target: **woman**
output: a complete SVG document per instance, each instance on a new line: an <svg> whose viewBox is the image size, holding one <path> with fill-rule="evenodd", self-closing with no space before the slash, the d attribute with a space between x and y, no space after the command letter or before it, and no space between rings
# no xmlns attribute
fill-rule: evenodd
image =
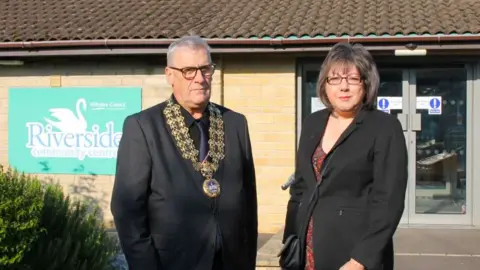
<svg viewBox="0 0 480 270"><path fill-rule="evenodd" d="M290 190L291 197L288 204L284 240L293 234L300 235L301 242L305 247L305 270L393 270L393 249L392 238L403 212L407 180L407 154L406 143L401 125L395 116L376 110L375 105L379 84L379 75L372 57L360 44L353 45L339 43L332 48L322 65L317 86L317 93L327 108L312 114L304 121L298 150L295 181ZM314 198L310 208L309 201L312 194Z"/></svg>

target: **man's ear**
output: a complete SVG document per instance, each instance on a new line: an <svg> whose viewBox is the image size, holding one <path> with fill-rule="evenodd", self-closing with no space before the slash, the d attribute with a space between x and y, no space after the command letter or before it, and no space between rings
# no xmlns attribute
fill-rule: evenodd
<svg viewBox="0 0 480 270"><path fill-rule="evenodd" d="M169 67L165 67L165 75L167 82L169 85L173 85L173 77L174 75L172 71Z"/></svg>

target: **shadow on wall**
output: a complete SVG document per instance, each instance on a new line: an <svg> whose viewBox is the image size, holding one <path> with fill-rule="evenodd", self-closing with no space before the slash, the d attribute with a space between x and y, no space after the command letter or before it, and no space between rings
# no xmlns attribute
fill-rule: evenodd
<svg viewBox="0 0 480 270"><path fill-rule="evenodd" d="M99 176L94 173L86 171L83 165L81 165L77 168L73 168L73 172L75 172L73 183L67 186L62 185L66 194L73 199L79 199L86 202L95 207L98 207L98 219L104 221L105 216L103 210L109 208L110 199L108 193L97 187L96 186L96 181ZM46 175L39 179L42 183L49 184L62 184L54 176L50 174L51 168L46 160L39 162L42 167L42 173ZM113 224L104 224L109 228L113 227ZM90 209L93 213L93 208Z"/></svg>
<svg viewBox="0 0 480 270"><path fill-rule="evenodd" d="M80 58L77 56L67 56L48 58L35 58L23 59L23 66L0 66L0 77L32 77L33 81L37 76L42 77L54 75L77 77L83 81L82 86L92 84L88 86L99 86L97 82L89 80L89 76L97 76L152 75L164 75L164 68L166 64L166 57L160 55L156 57L136 55L134 56L100 56L84 56ZM20 78L18 87L22 85L22 81ZM115 82L111 86L117 85Z"/></svg>

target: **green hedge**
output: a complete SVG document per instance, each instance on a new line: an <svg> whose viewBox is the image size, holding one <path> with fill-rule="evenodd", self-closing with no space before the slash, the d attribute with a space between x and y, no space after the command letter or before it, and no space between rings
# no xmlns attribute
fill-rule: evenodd
<svg viewBox="0 0 480 270"><path fill-rule="evenodd" d="M38 238L42 229L40 225L40 221L44 204L42 199L43 195L42 187L39 181L31 181L31 178L10 170L4 172L3 167L0 167L0 266L13 265L20 263L25 253L29 248Z"/></svg>
<svg viewBox="0 0 480 270"><path fill-rule="evenodd" d="M111 259L120 249L116 239L109 236L103 224L98 217L99 208L84 201L73 201L62 192L61 186L53 184L42 185L38 179L9 170L4 171L2 167L0 174L0 255L0 269L45 270L104 270L110 268L109 264Z"/></svg>

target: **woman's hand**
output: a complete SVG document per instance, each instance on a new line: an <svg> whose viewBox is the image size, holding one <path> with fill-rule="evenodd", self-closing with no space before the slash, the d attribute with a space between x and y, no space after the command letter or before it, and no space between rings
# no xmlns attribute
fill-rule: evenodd
<svg viewBox="0 0 480 270"><path fill-rule="evenodd" d="M351 260L349 261L342 266L339 270L365 270L364 266L358 262L353 259L349 259Z"/></svg>

